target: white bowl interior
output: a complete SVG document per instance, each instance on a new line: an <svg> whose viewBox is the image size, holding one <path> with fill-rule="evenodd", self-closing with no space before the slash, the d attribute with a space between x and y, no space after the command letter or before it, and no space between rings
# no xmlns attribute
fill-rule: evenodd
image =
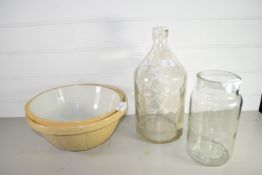
<svg viewBox="0 0 262 175"><path fill-rule="evenodd" d="M33 99L29 107L32 113L36 115L41 118L50 120L61 121L79 121L91 118L102 115L111 111L115 109L120 102L120 98L119 94L112 89L96 85L77 85L73 86L70 86L58 88L47 92L40 95Z"/></svg>

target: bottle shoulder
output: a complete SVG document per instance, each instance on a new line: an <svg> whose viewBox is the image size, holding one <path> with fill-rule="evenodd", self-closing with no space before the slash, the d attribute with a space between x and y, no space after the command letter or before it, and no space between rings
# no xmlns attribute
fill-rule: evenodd
<svg viewBox="0 0 262 175"><path fill-rule="evenodd" d="M153 66L174 67L177 67L183 71L185 72L184 68L178 59L173 53L170 49L166 48L160 49L156 49L152 48L148 54L146 56L140 63L138 66L138 68L142 66L143 67L148 65Z"/></svg>
<svg viewBox="0 0 262 175"><path fill-rule="evenodd" d="M178 80L181 82L185 82L186 80L186 72L183 66L169 48L155 48L153 47L147 55L140 63L137 67L135 71L135 79L140 81L141 82L149 80L153 80L158 79L158 81L168 81L177 82Z"/></svg>
<svg viewBox="0 0 262 175"><path fill-rule="evenodd" d="M135 70L135 77L144 75L145 76L151 74L153 74L157 76L165 76L165 78L168 74L171 77L177 77L186 78L186 72L184 68L180 65L176 63L175 64L172 60L167 59L163 60L162 60L156 64L151 64L145 61L138 65L138 66Z"/></svg>

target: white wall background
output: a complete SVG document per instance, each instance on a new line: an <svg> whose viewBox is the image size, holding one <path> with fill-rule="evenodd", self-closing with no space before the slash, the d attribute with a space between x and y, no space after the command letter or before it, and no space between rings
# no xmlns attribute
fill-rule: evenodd
<svg viewBox="0 0 262 175"><path fill-rule="evenodd" d="M258 110L260 96L262 92L262 0L256 0L128 0L14 0L0 0L0 117L23 117L23 104L34 95L44 90L58 86L76 83L105 83L117 86L124 90L129 98L129 114L134 114L133 79L133 72L136 66L150 49L151 45L151 27L166 25L170 30L170 46L188 72L188 87L187 100L194 83L196 72L208 69L220 69L232 71L242 76L244 82L240 91L244 98L243 110Z"/></svg>

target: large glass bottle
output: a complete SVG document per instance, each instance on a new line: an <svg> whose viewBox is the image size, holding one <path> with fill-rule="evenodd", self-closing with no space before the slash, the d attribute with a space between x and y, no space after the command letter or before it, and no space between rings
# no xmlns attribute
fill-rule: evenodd
<svg viewBox="0 0 262 175"><path fill-rule="evenodd" d="M136 112L137 121L136 125L138 133L145 139L151 142L160 143L164 143L173 141L179 138L182 133L184 110L184 102L186 87L186 73L184 69L168 47L167 39L168 35L168 29L161 27L153 28L153 47L144 60L140 63L136 69L134 78L135 84L135 90Z"/></svg>

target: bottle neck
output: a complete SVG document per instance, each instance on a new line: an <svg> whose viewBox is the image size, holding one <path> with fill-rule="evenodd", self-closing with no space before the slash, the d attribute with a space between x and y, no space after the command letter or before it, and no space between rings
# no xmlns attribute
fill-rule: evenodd
<svg viewBox="0 0 262 175"><path fill-rule="evenodd" d="M168 30L166 28L162 27L155 27L157 28L153 28L153 48L167 48L168 46Z"/></svg>

